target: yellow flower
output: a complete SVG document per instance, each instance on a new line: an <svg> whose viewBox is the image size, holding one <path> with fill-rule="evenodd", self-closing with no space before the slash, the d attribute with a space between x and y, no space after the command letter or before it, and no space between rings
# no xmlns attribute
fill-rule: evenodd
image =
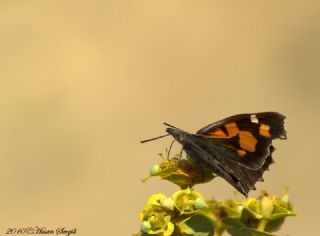
<svg viewBox="0 0 320 236"><path fill-rule="evenodd" d="M182 214L192 214L199 210L201 208L207 207L207 205L205 201L203 196L199 193L188 188L189 189L182 190L175 193L174 192L173 199L176 207L180 212Z"/></svg>

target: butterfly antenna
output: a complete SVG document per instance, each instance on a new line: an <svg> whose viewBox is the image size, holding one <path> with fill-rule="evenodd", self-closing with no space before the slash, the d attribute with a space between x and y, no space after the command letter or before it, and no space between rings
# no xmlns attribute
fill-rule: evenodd
<svg viewBox="0 0 320 236"><path fill-rule="evenodd" d="M178 129L180 129L176 127L165 122L163 124L172 128Z"/></svg>
<svg viewBox="0 0 320 236"><path fill-rule="evenodd" d="M171 134L167 134L165 135L160 136L153 138L149 139L140 141L140 143L144 143L155 140L165 137L170 135Z"/></svg>

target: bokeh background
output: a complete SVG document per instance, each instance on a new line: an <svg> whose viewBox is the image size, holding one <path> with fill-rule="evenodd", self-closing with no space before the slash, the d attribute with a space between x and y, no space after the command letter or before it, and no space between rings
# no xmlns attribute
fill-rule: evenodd
<svg viewBox="0 0 320 236"><path fill-rule="evenodd" d="M139 214L150 194L162 192L170 196L178 187L155 178L144 184L139 180L147 174L152 164L159 161L157 154L163 151L172 140L168 138L142 145L139 140L163 134L165 121L191 132L209 123L237 113L264 111L278 111L287 115L288 141L276 141L275 163L265 175L265 182L257 185L280 196L287 185L298 216L288 219L278 235L320 235L319 221L320 169L319 145L320 91L320 6L319 1L179 1L65 1L5 0L0 3L0 211L0 234L4 235L8 227L42 226L52 230L58 227L77 228L77 235L129 235L139 230ZM234 189L220 178L210 183L195 187L207 197L232 198ZM258 190L250 195L257 196Z"/></svg>

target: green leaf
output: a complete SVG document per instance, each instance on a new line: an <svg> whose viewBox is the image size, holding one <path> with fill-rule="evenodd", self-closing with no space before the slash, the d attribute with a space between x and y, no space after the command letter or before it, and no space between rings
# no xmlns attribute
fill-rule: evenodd
<svg viewBox="0 0 320 236"><path fill-rule="evenodd" d="M262 216L254 212L247 208L243 208L241 215L241 217L239 219L242 223L249 227L253 228L257 228L260 219L261 221L262 217Z"/></svg>
<svg viewBox="0 0 320 236"><path fill-rule="evenodd" d="M141 236L159 236L159 234L148 234L147 232L143 232L142 231Z"/></svg>
<svg viewBox="0 0 320 236"><path fill-rule="evenodd" d="M287 213L283 213L275 214L270 217L268 217L268 222L266 226L265 230L271 232L278 230L284 222L286 217L289 216L295 216L295 214L293 213L289 213L289 212Z"/></svg>
<svg viewBox="0 0 320 236"><path fill-rule="evenodd" d="M224 217L223 222L226 226L227 231L233 236L274 236L273 234L266 232L262 232L255 229L249 227L242 222L241 223L240 219L234 218L225 218Z"/></svg>
<svg viewBox="0 0 320 236"><path fill-rule="evenodd" d="M262 215L260 213L260 201L256 199L252 198L249 198L243 202L242 205L244 206L243 211L247 211L247 213L251 215L253 217L257 219L261 219L262 217Z"/></svg>
<svg viewBox="0 0 320 236"><path fill-rule="evenodd" d="M285 219L286 218L278 218L280 219L272 220L268 221L268 223L265 228L266 231L271 232L278 231L276 230L280 229L281 225L284 223Z"/></svg>
<svg viewBox="0 0 320 236"><path fill-rule="evenodd" d="M204 215L200 214L196 214L179 223L178 224L178 228L180 229L181 235L185 235L204 236L212 236L214 233L214 227L213 223L209 218Z"/></svg>

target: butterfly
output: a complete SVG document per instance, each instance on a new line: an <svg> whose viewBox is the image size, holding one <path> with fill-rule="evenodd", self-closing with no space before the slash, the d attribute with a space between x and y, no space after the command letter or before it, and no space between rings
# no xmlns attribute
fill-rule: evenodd
<svg viewBox="0 0 320 236"><path fill-rule="evenodd" d="M260 113L251 113L234 115L208 125L200 129L194 134L182 130L169 124L163 123L167 126L166 130L167 134L156 138L143 141L142 142L150 141L158 138L170 135L181 144L183 149L187 155L197 163L203 164L211 169L213 173L223 178L236 189L244 195L248 196L249 191L255 189L255 185L257 181L263 181L263 174L273 162L272 155L275 149L272 143L273 139L287 139L286 132L284 125L285 116L276 112L262 112Z"/></svg>

